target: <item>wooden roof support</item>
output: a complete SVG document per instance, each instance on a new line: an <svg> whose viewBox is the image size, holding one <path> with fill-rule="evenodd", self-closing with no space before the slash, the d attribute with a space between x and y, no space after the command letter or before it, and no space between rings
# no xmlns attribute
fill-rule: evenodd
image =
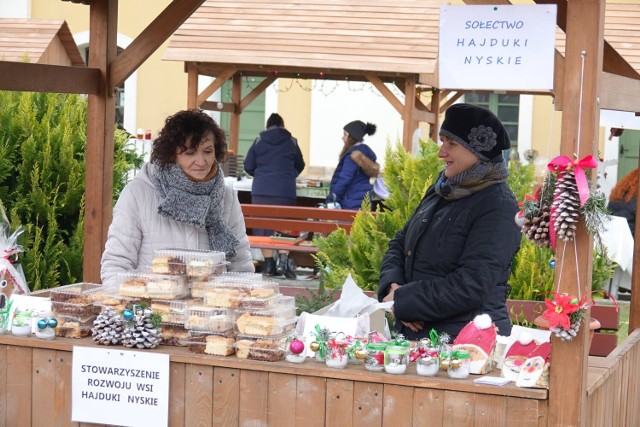
<svg viewBox="0 0 640 427"><path fill-rule="evenodd" d="M415 110L416 84L415 80L411 78L405 78L404 91L405 96L404 111L402 115L403 119L403 146L408 152L412 152L412 140L414 131L417 127L417 121L414 117Z"/></svg>
<svg viewBox="0 0 640 427"><path fill-rule="evenodd" d="M185 20L195 12L204 2L204 0L173 0L136 38L109 66L109 84L110 88L116 88L121 84L175 32Z"/></svg>
<svg viewBox="0 0 640 427"><path fill-rule="evenodd" d="M238 153L239 143L240 116L239 107L241 101L242 89L242 76L236 73L232 79L232 102L235 107L235 111L231 115L231 121L230 125L228 146L234 153Z"/></svg>
<svg viewBox="0 0 640 427"><path fill-rule="evenodd" d="M247 106L262 93L276 80L276 76L267 77L257 86L248 94L244 97L240 103L239 108L239 112L242 113Z"/></svg>
<svg viewBox="0 0 640 427"><path fill-rule="evenodd" d="M400 115L403 115L404 111L404 105L388 87L384 83L377 75L368 74L364 76L369 82L373 84L376 89L383 95Z"/></svg>
<svg viewBox="0 0 640 427"><path fill-rule="evenodd" d="M554 65L554 79L553 86L554 108L557 111L562 111L563 103L564 77L565 76L564 69L565 65L564 56L557 50L555 50Z"/></svg>
<svg viewBox="0 0 640 427"><path fill-rule="evenodd" d="M600 113L597 103L601 78L604 26L605 0L571 0L567 6L567 21L566 25L567 41L565 53L565 77L563 99L561 154L572 157L575 152L579 158L589 155L596 155L598 143ZM586 426L587 368L589 346L588 329L585 325L573 341L565 342L552 335L553 356L550 378L548 425L561 426ZM556 252L556 270L554 290L578 296L590 293L593 247L593 238L580 222L575 242L558 241Z"/></svg>
<svg viewBox="0 0 640 427"><path fill-rule="evenodd" d="M90 24L89 67L100 70L100 91L88 97L85 196L83 281L100 283L100 262L112 216L114 131L115 117L115 100L113 92L107 84L108 72L108 65L116 56L117 16L118 0L94 0L90 7Z"/></svg>
<svg viewBox="0 0 640 427"><path fill-rule="evenodd" d="M216 77L203 91L199 93L197 97L196 106L199 107L228 80L234 75L235 71L236 70L230 69L225 71Z"/></svg>
<svg viewBox="0 0 640 427"><path fill-rule="evenodd" d="M443 92L439 89L435 89L432 94L431 103L431 110L434 115L434 119L429 131L429 137L434 141L438 142L438 135L440 124L440 105Z"/></svg>
<svg viewBox="0 0 640 427"><path fill-rule="evenodd" d="M631 293L630 308L629 324L628 328L629 334L640 327L640 292L636 291ZM640 238L635 237L634 241L633 264L631 284L632 288L636 290L640 289ZM635 222L636 229L640 229L640 215L636 215ZM640 199L637 198L636 203L636 213L640 208ZM640 173L638 179L638 185L640 185ZM640 158L639 156L638 166L640 169Z"/></svg>
<svg viewBox="0 0 640 427"><path fill-rule="evenodd" d="M187 62L185 66L187 74L187 109L193 109L197 108L199 104L197 100L198 96L198 71L196 65L192 62Z"/></svg>
<svg viewBox="0 0 640 427"><path fill-rule="evenodd" d="M48 92L65 93L96 94L100 91L101 70L94 68L76 67L29 63L0 61L0 86L2 90L21 91Z"/></svg>
<svg viewBox="0 0 640 427"><path fill-rule="evenodd" d="M600 108L633 112L640 112L640 80L603 72L602 75L602 82L600 90Z"/></svg>

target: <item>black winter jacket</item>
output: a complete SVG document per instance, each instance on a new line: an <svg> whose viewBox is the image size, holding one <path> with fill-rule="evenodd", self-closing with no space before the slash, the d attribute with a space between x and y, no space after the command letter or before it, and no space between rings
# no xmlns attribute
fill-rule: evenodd
<svg viewBox="0 0 640 427"><path fill-rule="evenodd" d="M507 286L512 260L519 248L521 233L513 218L519 209L513 194L507 184L501 183L491 186L469 196L455 201L447 201L435 193L433 185L428 191L411 218L391 242L382 263L378 296L380 302L388 294L391 282L403 285L394 292L394 312L396 320L396 329L410 339L417 339L428 336L430 329L435 328L439 333L447 332L453 339L464 326L478 314L488 313L498 327L500 335L510 335L511 327L506 306ZM424 326L421 332L416 334L404 326L400 321L422 321Z"/></svg>

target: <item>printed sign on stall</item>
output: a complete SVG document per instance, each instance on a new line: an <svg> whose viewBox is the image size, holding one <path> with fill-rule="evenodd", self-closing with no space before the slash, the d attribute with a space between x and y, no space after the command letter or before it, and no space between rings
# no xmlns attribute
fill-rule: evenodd
<svg viewBox="0 0 640 427"><path fill-rule="evenodd" d="M168 426L169 363L169 355L164 354L108 349L91 348L75 346L73 350L72 377L72 421L127 426Z"/></svg>
<svg viewBox="0 0 640 427"><path fill-rule="evenodd" d="M442 5L440 9L440 18L438 87L443 89L492 90L549 90L553 87L556 20L556 5L480 5L461 6Z"/></svg>

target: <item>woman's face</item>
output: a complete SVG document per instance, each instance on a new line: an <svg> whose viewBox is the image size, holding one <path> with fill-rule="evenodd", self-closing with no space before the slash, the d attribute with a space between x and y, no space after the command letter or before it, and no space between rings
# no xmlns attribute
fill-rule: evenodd
<svg viewBox="0 0 640 427"><path fill-rule="evenodd" d="M200 144L197 148L190 148L181 152L179 148L176 157L176 163L189 177L196 179L203 179L207 177L212 168L215 163L215 153L213 133L209 132L204 137ZM191 141L187 140L187 146L192 146Z"/></svg>
<svg viewBox="0 0 640 427"><path fill-rule="evenodd" d="M442 159L443 159L446 165L444 174L447 178L451 178L466 170L479 161L477 156L465 147L454 140L443 135L440 136L442 143L437 156Z"/></svg>
<svg viewBox="0 0 640 427"><path fill-rule="evenodd" d="M343 130L343 133L342 140L344 144L348 144L347 143L349 137L349 133Z"/></svg>

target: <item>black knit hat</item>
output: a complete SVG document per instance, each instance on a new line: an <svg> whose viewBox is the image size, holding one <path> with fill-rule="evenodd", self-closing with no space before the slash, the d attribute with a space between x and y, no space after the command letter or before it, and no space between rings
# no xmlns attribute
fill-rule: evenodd
<svg viewBox="0 0 640 427"><path fill-rule="evenodd" d="M345 131L358 142L362 141L365 135L373 135L376 130L376 125L371 123L365 123L359 120L351 122L344 126L344 131Z"/></svg>
<svg viewBox="0 0 640 427"><path fill-rule="evenodd" d="M446 110L445 118L441 125L440 134L453 139L467 148L482 160L497 163L503 160L502 151L510 148L510 141L507 133L501 122L490 110L474 105L461 103L453 105Z"/></svg>

